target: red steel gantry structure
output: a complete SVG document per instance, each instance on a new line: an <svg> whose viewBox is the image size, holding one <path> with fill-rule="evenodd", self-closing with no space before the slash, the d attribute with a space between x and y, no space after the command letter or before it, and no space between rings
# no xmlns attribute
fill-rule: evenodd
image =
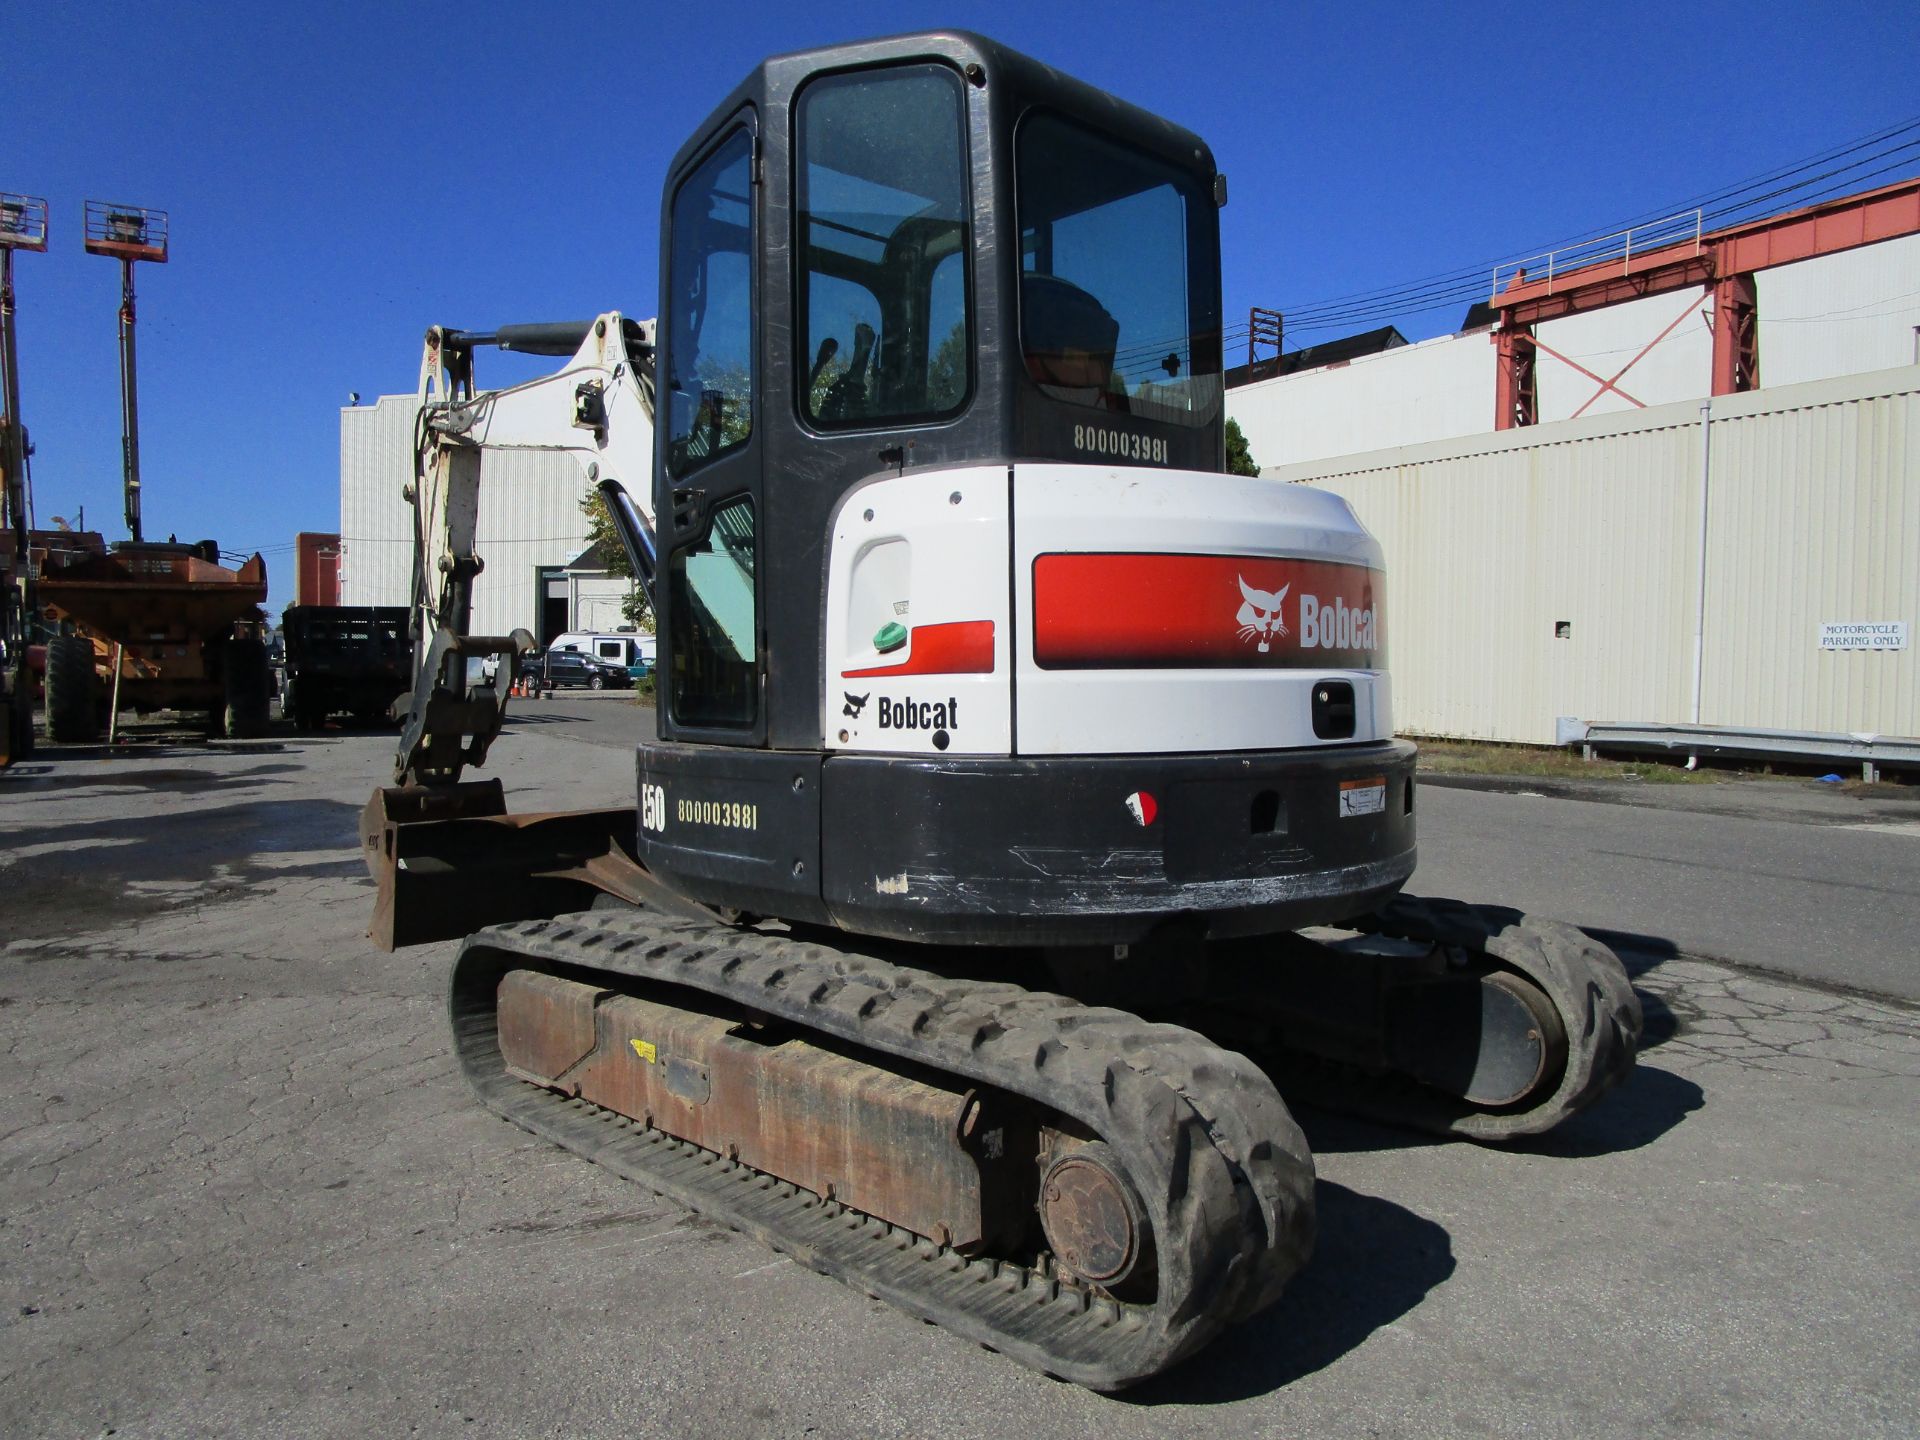
<svg viewBox="0 0 1920 1440"><path fill-rule="evenodd" d="M1501 430L1536 424L1538 414L1534 325L1620 303L1697 286L1709 287L1714 300L1712 394L1720 396L1759 388L1758 310L1754 277L1758 271L1920 232L1920 176L1899 183L1762 220L1745 222L1633 254L1630 238L1621 256L1555 274L1536 279L1517 269L1511 282L1490 298L1499 318L1493 336L1498 358L1495 428ZM1614 386L1601 378L1603 391Z"/></svg>

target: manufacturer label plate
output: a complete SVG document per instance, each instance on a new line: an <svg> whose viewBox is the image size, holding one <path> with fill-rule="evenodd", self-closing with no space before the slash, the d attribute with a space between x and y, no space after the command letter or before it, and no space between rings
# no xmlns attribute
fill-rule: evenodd
<svg viewBox="0 0 1920 1440"><path fill-rule="evenodd" d="M1342 818L1383 813L1385 806L1385 777L1370 777L1339 782L1339 812Z"/></svg>

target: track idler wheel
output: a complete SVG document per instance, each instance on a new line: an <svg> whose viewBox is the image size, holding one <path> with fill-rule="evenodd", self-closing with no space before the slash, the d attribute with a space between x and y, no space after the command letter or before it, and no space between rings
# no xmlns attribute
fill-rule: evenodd
<svg viewBox="0 0 1920 1440"><path fill-rule="evenodd" d="M1356 1108L1399 1123L1484 1141L1498 1141L1547 1132L1626 1079L1634 1065L1644 1020L1624 966L1611 950L1575 927L1515 912L1402 896L1372 921L1380 935L1432 945L1458 978L1411 986L1388 1001L1389 1052L1425 1093L1380 1094ZM1413 1016L1420 1015L1426 1046L1409 1038ZM1471 989L1476 1015L1458 1000Z"/></svg>
<svg viewBox="0 0 1920 1440"><path fill-rule="evenodd" d="M1564 1070L1568 1050L1565 1026L1550 997L1536 985L1512 971L1497 970L1402 987L1391 994L1387 1017L1389 1050L1395 1066L1426 1085L1480 1108L1501 1109L1524 1105L1548 1092Z"/></svg>
<svg viewBox="0 0 1920 1440"><path fill-rule="evenodd" d="M1038 1206L1044 1232L1054 1255L1067 1273L1120 1296L1150 1291L1153 1268L1152 1235L1145 1208L1109 1146L1095 1142L1057 1157L1042 1176Z"/></svg>
<svg viewBox="0 0 1920 1440"><path fill-rule="evenodd" d="M1592 1103L1632 1072L1642 1027L1640 1007L1624 968L1613 952L1574 927L1509 911L1401 897L1358 931L1321 931L1263 941L1233 942L1218 953L1216 995L1193 1023L1217 1039L1258 1054L1285 1093L1323 1107L1443 1135L1493 1142L1545 1132Z"/></svg>

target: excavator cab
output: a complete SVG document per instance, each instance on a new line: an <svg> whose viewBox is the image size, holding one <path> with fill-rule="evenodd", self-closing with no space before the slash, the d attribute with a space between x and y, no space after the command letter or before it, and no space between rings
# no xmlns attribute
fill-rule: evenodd
<svg viewBox="0 0 1920 1440"><path fill-rule="evenodd" d="M653 421L651 482L601 455L592 470L651 589L660 633L658 735L639 745L639 801L610 842L655 883L698 905L911 940L992 944L1138 944L1171 927L1203 938L1341 919L1388 899L1412 870L1411 747L1393 739L1385 684L1379 549L1337 497L1225 476L1218 219L1226 185L1196 135L979 36L943 31L777 57L758 66L679 150L663 187L658 326L648 353ZM496 789L448 795L466 751L423 720L403 741L402 770L434 793L388 793L384 820L500 812ZM465 863L433 872L445 924L457 923ZM488 919L525 899L490 879L476 898ZM401 849L368 815L369 860ZM441 655L511 643L451 637ZM471 717L474 705L443 697L442 714Z"/></svg>
<svg viewBox="0 0 1920 1440"><path fill-rule="evenodd" d="M959 466L1098 457L1205 471L1223 468L1216 170L1199 138L977 36L936 33L770 59L738 88L677 155L663 197L656 513L666 565L663 738L797 750L822 747L821 697L826 687L822 575L832 519L852 492L883 474L928 474ZM750 628L741 594L748 568L764 619ZM764 668L746 629L764 632L771 668Z"/></svg>
<svg viewBox="0 0 1920 1440"><path fill-rule="evenodd" d="M1320 556L1314 602L1374 617L1381 587L1377 550L1337 499L1301 494L1286 508L1224 476L1218 217L1226 186L1199 137L978 36L939 32L774 58L753 71L678 153L663 193L654 496L661 687L658 740L641 746L638 857L650 873L702 904L911 939L983 943L1138 943L1166 924L1245 930L1347 915L1389 895L1411 868L1410 750L1390 738L1378 647L1357 623L1323 652L1233 641L1246 586L1286 594L1282 558ZM1350 778L1378 790L1373 818L1335 826L1337 786ZM1247 820L1300 801L1292 826ZM1366 747L1333 757L1326 738Z"/></svg>

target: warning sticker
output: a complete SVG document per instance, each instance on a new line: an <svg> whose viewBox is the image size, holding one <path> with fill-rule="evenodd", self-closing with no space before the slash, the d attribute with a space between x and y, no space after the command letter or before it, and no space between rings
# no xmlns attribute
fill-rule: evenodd
<svg viewBox="0 0 1920 1440"><path fill-rule="evenodd" d="M633 1039L629 1042L639 1058L648 1063L655 1063L657 1059L657 1052L654 1043L638 1039Z"/></svg>
<svg viewBox="0 0 1920 1440"><path fill-rule="evenodd" d="M1343 817L1359 816L1383 813L1385 806L1385 777L1370 777L1339 782L1339 814Z"/></svg>

